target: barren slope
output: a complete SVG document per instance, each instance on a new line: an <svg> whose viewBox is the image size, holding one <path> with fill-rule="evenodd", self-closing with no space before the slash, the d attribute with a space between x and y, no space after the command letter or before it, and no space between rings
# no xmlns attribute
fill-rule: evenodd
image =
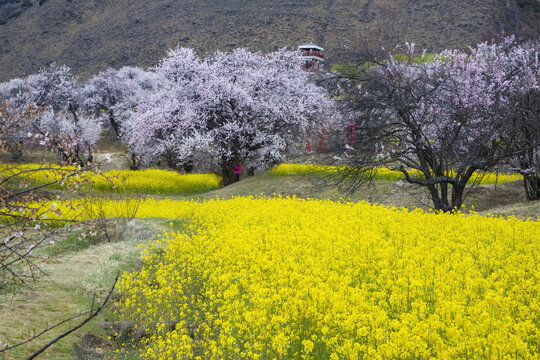
<svg viewBox="0 0 540 360"><path fill-rule="evenodd" d="M0 0L7 6L22 5L24 1L32 1L34 5L0 26L0 81L33 72L53 60L71 66L77 74L87 75L110 66L117 67L128 65L151 66L164 56L167 49L178 45L193 47L202 52L211 52L217 49L225 50L237 47L248 47L253 50L270 51L280 47L293 47L308 41L317 42L327 49L331 60L342 59L342 55L363 39L384 38L391 41L410 41L430 50L437 50L448 47L464 47L490 38L504 30L511 33L524 29L523 15L515 0L356 0L204 0L47 0L40 5L38 0Z"/></svg>

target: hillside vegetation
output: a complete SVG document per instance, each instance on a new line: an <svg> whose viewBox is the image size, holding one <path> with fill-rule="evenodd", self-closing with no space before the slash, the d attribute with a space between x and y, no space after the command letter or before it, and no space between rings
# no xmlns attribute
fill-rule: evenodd
<svg viewBox="0 0 540 360"><path fill-rule="evenodd" d="M241 47L248 47L253 50L270 51L282 47L295 47L303 42L313 41L325 47L330 61L342 60L362 42L377 39L392 43L415 42L420 47L435 51L445 48L462 48L491 38L502 31L519 33L529 28L523 17L534 25L540 12L540 3L536 0L521 0L521 8L516 1L490 0L479 2L434 1L390 0L310 0L293 2L286 0L217 1L125 0L100 1L72 0L1 0L0 5L0 54L0 81L35 72L52 61L71 66L77 74L88 75L108 67L120 67L126 65L151 66L164 56L167 49L180 44L204 53Z"/></svg>

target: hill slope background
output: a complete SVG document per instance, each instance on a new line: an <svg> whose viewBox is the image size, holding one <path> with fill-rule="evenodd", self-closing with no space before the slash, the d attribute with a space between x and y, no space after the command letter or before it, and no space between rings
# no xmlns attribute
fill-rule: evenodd
<svg viewBox="0 0 540 360"><path fill-rule="evenodd" d="M388 43L415 42L418 47L434 51L449 47L460 48L490 39L501 32L520 33L536 28L540 13L540 0L422 0L212 0L0 0L0 81L35 72L52 61L70 66L76 74L86 76L109 67L136 65L145 67L153 65L166 54L166 50L177 45L192 47L201 53L245 47L266 52L282 47L293 48L302 43L313 41L326 48L330 61L342 61L362 42L381 38Z"/></svg>

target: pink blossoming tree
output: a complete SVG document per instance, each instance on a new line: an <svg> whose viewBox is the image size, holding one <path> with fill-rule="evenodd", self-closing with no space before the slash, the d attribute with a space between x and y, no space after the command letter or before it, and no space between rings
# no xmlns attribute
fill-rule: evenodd
<svg viewBox="0 0 540 360"><path fill-rule="evenodd" d="M365 180L373 174L372 169L378 166L386 166L403 172L407 182L424 187L428 190L435 209L447 212L460 208L463 202L466 186L479 182L478 174L491 170L513 158L522 156L528 152L538 153L539 138L522 141L524 124L537 129L539 121L538 113L524 108L524 99L539 92L538 42L517 44L511 36L498 43L479 45L468 52L445 51L425 61L418 61L412 44L407 45L407 61L391 55L385 60L363 67L362 81L351 83L341 96L356 125L356 141L346 149L344 175L351 179ZM532 167L525 165L528 172Z"/></svg>

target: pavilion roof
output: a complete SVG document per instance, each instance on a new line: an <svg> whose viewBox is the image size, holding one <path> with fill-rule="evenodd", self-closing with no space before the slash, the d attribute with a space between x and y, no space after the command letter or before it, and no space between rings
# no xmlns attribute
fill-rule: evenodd
<svg viewBox="0 0 540 360"><path fill-rule="evenodd" d="M299 50L304 49L316 49L322 51L324 51L325 50L321 47L311 42L310 43L304 44L299 46L298 48Z"/></svg>

